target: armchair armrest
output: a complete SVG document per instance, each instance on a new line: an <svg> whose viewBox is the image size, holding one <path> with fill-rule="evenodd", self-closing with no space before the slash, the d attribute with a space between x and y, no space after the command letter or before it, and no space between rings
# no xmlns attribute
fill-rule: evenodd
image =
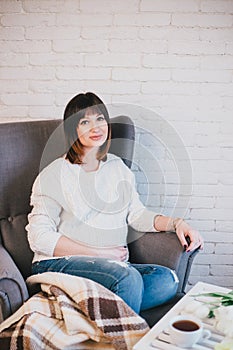
<svg viewBox="0 0 233 350"><path fill-rule="evenodd" d="M130 255L129 260L133 263L145 263L156 264L165 266L170 268L176 271L179 281L178 293L185 293L185 288L188 281L189 276L192 263L194 258L198 251L198 249L192 252L184 252L182 247L176 235L172 232L167 232L147 233L143 235L132 230L130 230L129 237L129 244L128 244Z"/></svg>
<svg viewBox="0 0 233 350"><path fill-rule="evenodd" d="M24 280L20 272L9 254L5 248L0 244L0 259L1 263L0 268L0 322L1 322L8 317L18 309L28 297L28 293L26 285Z"/></svg>

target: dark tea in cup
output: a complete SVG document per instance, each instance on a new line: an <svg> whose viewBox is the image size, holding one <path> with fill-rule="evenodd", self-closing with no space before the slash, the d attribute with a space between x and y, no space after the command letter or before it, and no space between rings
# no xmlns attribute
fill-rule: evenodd
<svg viewBox="0 0 233 350"><path fill-rule="evenodd" d="M201 320L191 315L182 315L178 315L172 318L169 323L169 331L170 335L171 343L176 345L180 348L190 348L200 340L208 339L211 335L211 331L204 329Z"/></svg>
<svg viewBox="0 0 233 350"><path fill-rule="evenodd" d="M183 320L178 320L173 323L172 326L177 329L181 331L185 331L190 332L198 330L200 328L198 324L190 320L185 320L185 319Z"/></svg>

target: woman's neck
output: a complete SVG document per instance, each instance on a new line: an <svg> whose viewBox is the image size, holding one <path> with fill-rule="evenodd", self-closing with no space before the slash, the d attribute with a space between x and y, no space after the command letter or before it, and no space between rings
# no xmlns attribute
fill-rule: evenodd
<svg viewBox="0 0 233 350"><path fill-rule="evenodd" d="M95 171L98 170L100 161L97 158L97 150L92 150L90 151L85 153L82 159L83 164L81 165L84 171L85 170L87 172Z"/></svg>

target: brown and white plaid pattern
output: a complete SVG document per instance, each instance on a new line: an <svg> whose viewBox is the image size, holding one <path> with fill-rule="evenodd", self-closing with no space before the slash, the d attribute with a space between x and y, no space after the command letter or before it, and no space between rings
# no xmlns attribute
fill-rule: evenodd
<svg viewBox="0 0 233 350"><path fill-rule="evenodd" d="M120 298L99 284L84 278L53 272L47 272L42 274L29 277L29 283L41 283L42 292L38 293L32 297L13 315L0 325L0 350L58 350L62 349L71 350L111 349L124 350L132 349L133 345L150 329L145 321L139 316Z"/></svg>

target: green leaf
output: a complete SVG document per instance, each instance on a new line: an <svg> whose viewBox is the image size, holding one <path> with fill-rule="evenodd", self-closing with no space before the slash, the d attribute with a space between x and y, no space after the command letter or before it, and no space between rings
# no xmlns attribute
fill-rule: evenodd
<svg viewBox="0 0 233 350"><path fill-rule="evenodd" d="M215 316L213 309L212 309L209 311L208 318L214 318Z"/></svg>

